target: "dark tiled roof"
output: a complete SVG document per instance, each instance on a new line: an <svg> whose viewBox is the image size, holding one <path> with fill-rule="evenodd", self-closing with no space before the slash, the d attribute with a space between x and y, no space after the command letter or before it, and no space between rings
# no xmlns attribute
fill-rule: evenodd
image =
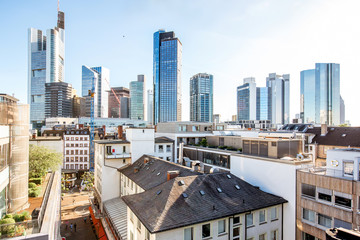
<svg viewBox="0 0 360 240"><path fill-rule="evenodd" d="M164 136L160 137L155 138L155 143L174 143L174 140Z"/></svg>
<svg viewBox="0 0 360 240"><path fill-rule="evenodd" d="M288 201L280 197L264 192L231 174L227 173L215 173L217 174L200 175L196 176L178 177L173 179L142 193L132 195L124 196L123 199L128 206L146 227L151 233L159 232L181 227L229 216L281 204ZM221 193L217 190L218 186L222 191ZM200 194L200 190L204 191L204 195ZM179 181L183 181L184 185L179 184ZM240 189L236 189L235 185L238 185ZM184 192L188 197L184 197Z"/></svg>
<svg viewBox="0 0 360 240"><path fill-rule="evenodd" d="M120 139L118 140L94 140L95 143L100 144L125 144L130 143L130 142L126 140L122 140Z"/></svg>
<svg viewBox="0 0 360 240"><path fill-rule="evenodd" d="M360 147L360 127L328 127L328 131L326 135L322 136L321 133L321 127L315 127L311 128L308 128L306 132L307 133L311 133L317 135L313 138L311 143L316 143L320 145L346 146L355 147Z"/></svg>
<svg viewBox="0 0 360 240"><path fill-rule="evenodd" d="M167 161L147 155L144 155L136 161L131 165L125 168L118 170L138 185L145 190L148 190L163 183L167 181L167 171L179 171L179 176L183 177L184 176L199 175L202 173L194 172L189 168ZM145 157L149 159L149 163L145 164L144 161ZM135 172L135 167L137 171Z"/></svg>

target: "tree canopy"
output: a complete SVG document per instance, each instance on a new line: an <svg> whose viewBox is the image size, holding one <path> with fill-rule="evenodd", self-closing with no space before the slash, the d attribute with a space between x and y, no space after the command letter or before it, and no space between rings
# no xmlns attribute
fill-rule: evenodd
<svg viewBox="0 0 360 240"><path fill-rule="evenodd" d="M29 152L29 177L41 177L45 175L47 171L51 170L54 171L58 170L61 164L62 164L63 158L62 154L57 152L56 151L43 146L38 146L30 145Z"/></svg>

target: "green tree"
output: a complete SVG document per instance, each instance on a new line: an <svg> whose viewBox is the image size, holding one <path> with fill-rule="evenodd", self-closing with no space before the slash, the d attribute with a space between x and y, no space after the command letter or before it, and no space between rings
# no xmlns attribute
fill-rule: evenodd
<svg viewBox="0 0 360 240"><path fill-rule="evenodd" d="M51 170L54 171L58 170L60 165L61 165L63 158L62 154L57 152L56 151L43 146L38 146L30 145L29 152L29 177L41 177L45 175L47 171Z"/></svg>
<svg viewBox="0 0 360 240"><path fill-rule="evenodd" d="M207 140L208 139L204 138L198 143L203 147L206 147L208 145Z"/></svg>

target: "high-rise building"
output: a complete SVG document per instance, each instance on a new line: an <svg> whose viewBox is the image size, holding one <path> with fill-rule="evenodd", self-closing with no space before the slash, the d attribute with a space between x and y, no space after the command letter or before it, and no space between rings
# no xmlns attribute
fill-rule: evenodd
<svg viewBox="0 0 360 240"><path fill-rule="evenodd" d="M82 65L82 96L85 97L87 102L86 107L89 108L86 112L90 114L90 107L91 101L88 95L90 91L94 85L94 93L95 91L94 100L94 117L108 118L108 93L110 89L109 82L110 80L109 69L101 66L97 67L92 67L92 68ZM87 117L91 117L88 114Z"/></svg>
<svg viewBox="0 0 360 240"><path fill-rule="evenodd" d="M346 122L345 117L345 104L343 99L340 95L340 124L344 124Z"/></svg>
<svg viewBox="0 0 360 240"><path fill-rule="evenodd" d="M268 87L257 87L256 90L256 120L271 120L272 115L271 106L271 89Z"/></svg>
<svg viewBox="0 0 360 240"><path fill-rule="evenodd" d="M145 112L145 102L146 96L145 94L146 80L144 75L138 75L137 80L138 81L134 81L130 82L130 119L143 120L144 120L146 115Z"/></svg>
<svg viewBox="0 0 360 240"><path fill-rule="evenodd" d="M199 73L195 75L190 79L190 121L207 122L212 122L213 110L213 75L204 73Z"/></svg>
<svg viewBox="0 0 360 240"><path fill-rule="evenodd" d="M108 110L109 118L129 118L130 102L130 92L128 88L122 87L113 87L111 91L109 91L109 108Z"/></svg>
<svg viewBox="0 0 360 240"><path fill-rule="evenodd" d="M245 78L242 86L237 87L237 117L239 121L242 120L255 120L256 118L256 87L255 78L251 77L249 78Z"/></svg>
<svg viewBox="0 0 360 240"><path fill-rule="evenodd" d="M179 39L175 37L175 32L165 32L165 30L160 30L154 33L153 65L153 74L154 96L154 124L160 122L177 121L181 121L181 89L182 45Z"/></svg>
<svg viewBox="0 0 360 240"><path fill-rule="evenodd" d="M28 102L30 105L30 122L34 128L40 128L45 122L45 83L60 82L64 82L65 42L64 17L64 12L58 11L58 18L57 27L47 30L46 35L44 37L42 31L31 27L28 31Z"/></svg>
<svg viewBox="0 0 360 240"><path fill-rule="evenodd" d="M301 117L305 123L310 123L334 125L338 125L344 122L345 106L340 95L340 65L333 63L315 63L315 69L305 70L300 73L301 81L300 91Z"/></svg>
<svg viewBox="0 0 360 240"><path fill-rule="evenodd" d="M72 90L72 85L68 83L62 82L51 82L45 84L45 118L56 117L72 117L73 113Z"/></svg>
<svg viewBox="0 0 360 240"><path fill-rule="evenodd" d="M220 123L220 121L221 115L219 114L214 114L213 117L213 123Z"/></svg>
<svg viewBox="0 0 360 240"><path fill-rule="evenodd" d="M153 117L153 89L152 91L151 89L147 91L147 120L150 125L153 125L154 124Z"/></svg>
<svg viewBox="0 0 360 240"><path fill-rule="evenodd" d="M289 123L289 111L290 91L289 84L290 76L289 74L279 75L275 73L270 73L266 80L267 87L271 88L271 112L272 114L271 121L273 125L278 125L285 124Z"/></svg>

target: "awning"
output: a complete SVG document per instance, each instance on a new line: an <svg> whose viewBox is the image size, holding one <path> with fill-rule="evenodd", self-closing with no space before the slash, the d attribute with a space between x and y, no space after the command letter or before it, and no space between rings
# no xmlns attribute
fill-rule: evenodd
<svg viewBox="0 0 360 240"><path fill-rule="evenodd" d="M101 240L108 240L107 236L106 235L102 224L100 220L95 218L91 205L89 208L90 213L93 223L96 233L98 238L96 239Z"/></svg>
<svg viewBox="0 0 360 240"><path fill-rule="evenodd" d="M127 206L123 200L120 197L108 200L103 203L104 210L106 213L112 226L116 232L117 235L122 239L126 240L127 238Z"/></svg>

